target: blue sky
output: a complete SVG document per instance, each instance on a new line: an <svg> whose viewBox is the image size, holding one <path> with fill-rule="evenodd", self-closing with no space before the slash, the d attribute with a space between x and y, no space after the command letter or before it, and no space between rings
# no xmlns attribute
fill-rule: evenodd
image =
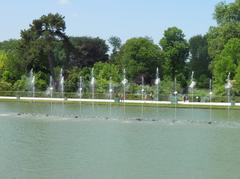
<svg viewBox="0 0 240 179"><path fill-rule="evenodd" d="M191 0L112 0L43 0L39 1L29 0L2 0L0 8L0 20L1 24L0 41L12 38L19 38L21 29L27 29L32 20L38 18L44 14L60 12L65 18L67 28L66 33L72 36L87 36L100 37L107 40L110 36L118 36L124 41L127 39L132 37L147 36L151 37L157 43L162 36L165 29L172 26L176 26L182 29L187 38L189 38L194 35L207 33L209 26L217 25L216 24L212 17L215 5L222 0L201 0L197 1ZM226 2L233 2L233 0L226 0Z"/></svg>

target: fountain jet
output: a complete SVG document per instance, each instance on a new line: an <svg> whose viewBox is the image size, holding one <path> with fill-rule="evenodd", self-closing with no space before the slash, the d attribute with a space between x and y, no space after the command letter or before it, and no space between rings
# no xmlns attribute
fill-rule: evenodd
<svg viewBox="0 0 240 179"><path fill-rule="evenodd" d="M53 81L52 76L50 76L49 87L50 96L52 99L53 95Z"/></svg>
<svg viewBox="0 0 240 179"><path fill-rule="evenodd" d="M229 103L228 108L228 118L229 120L230 112L230 105L231 101L230 98L231 94L231 90L233 86L232 87L231 79L230 78L231 74L229 71L226 81L228 82L225 84L225 88L227 91L227 96L228 100L227 98L228 102L228 105Z"/></svg>
<svg viewBox="0 0 240 179"><path fill-rule="evenodd" d="M33 71L33 69L31 69L30 72L29 80L30 86L32 93L32 97L35 97L35 77Z"/></svg>
<svg viewBox="0 0 240 179"><path fill-rule="evenodd" d="M142 75L142 82L141 89L142 101L144 100L144 95L145 91L144 86L144 77Z"/></svg>
<svg viewBox="0 0 240 179"><path fill-rule="evenodd" d="M109 99L112 100L113 91L112 82L112 77L110 77L109 82Z"/></svg>
<svg viewBox="0 0 240 179"><path fill-rule="evenodd" d="M64 81L63 70L61 67L60 76L60 81L59 86L60 84L60 89L62 97L63 99L64 97Z"/></svg>
<svg viewBox="0 0 240 179"><path fill-rule="evenodd" d="M92 99L96 98L95 97L95 87L96 81L94 75L94 68L92 68L91 73L91 79L90 83L92 95Z"/></svg>
<svg viewBox="0 0 240 179"><path fill-rule="evenodd" d="M157 101L159 101L159 86L161 81L159 77L159 70L157 67L156 72L156 77L155 81L156 89L157 97Z"/></svg>
<svg viewBox="0 0 240 179"><path fill-rule="evenodd" d="M209 82L209 95L210 109L210 121L212 121L212 94L213 96L212 87L212 79L210 79Z"/></svg>
<svg viewBox="0 0 240 179"><path fill-rule="evenodd" d="M79 87L78 91L79 97L81 100L83 93L83 81L82 76L80 76L79 81Z"/></svg>
<svg viewBox="0 0 240 179"><path fill-rule="evenodd" d="M126 78L126 71L124 67L123 72L123 78L122 82L123 86L123 98L124 102L126 98L126 86L128 82L128 80Z"/></svg>

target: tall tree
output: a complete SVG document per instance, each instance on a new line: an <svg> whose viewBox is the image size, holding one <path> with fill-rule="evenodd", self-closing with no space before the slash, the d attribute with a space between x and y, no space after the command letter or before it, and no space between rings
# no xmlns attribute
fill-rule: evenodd
<svg viewBox="0 0 240 179"><path fill-rule="evenodd" d="M214 17L216 20L218 24L218 25L222 25L226 23L232 23L239 22L240 20L240 10L239 12L240 6L240 0L236 0L233 2L228 4L225 2L221 2L216 5L215 10Z"/></svg>
<svg viewBox="0 0 240 179"><path fill-rule="evenodd" d="M240 0L236 0L233 2L228 4L224 2L217 4L215 8L214 17L216 20L218 25L215 27L211 27L207 35L208 43L208 48L209 54L213 61L211 67L213 73L214 79L214 83L215 91L219 94L224 94L224 85L226 77L228 72L231 72L231 78L236 80L236 84L239 83L239 75L237 66L239 66L238 59L239 59L238 52L239 48L239 44L238 40L240 37L240 14L239 10L240 6Z"/></svg>
<svg viewBox="0 0 240 179"><path fill-rule="evenodd" d="M164 37L160 40L160 44L164 52L164 58L165 56L164 65L164 75L170 77L173 81L175 77L180 75L182 76L180 77L182 78L185 76L180 74L185 74L186 65L186 61L188 57L189 53L189 46L181 29L179 29L176 27L172 27L167 29L164 33ZM183 81L185 79L178 79L179 80Z"/></svg>
<svg viewBox="0 0 240 179"><path fill-rule="evenodd" d="M154 44L153 41L150 40L146 38L134 38L127 40L127 41L122 47L117 57L115 62L122 68L120 69L126 68L127 74L130 80L132 80L139 83L141 82L141 76L144 75L147 83L148 83L152 82L150 81L155 78L156 69L158 66L161 70L162 60L162 54L161 50L159 46Z"/></svg>
<svg viewBox="0 0 240 179"><path fill-rule="evenodd" d="M219 55L224 48L225 44L232 38L240 38L240 22L236 23L226 23L222 25L215 27L210 27L208 34L207 32L208 48L209 54L212 59L213 59L218 55Z"/></svg>
<svg viewBox="0 0 240 179"><path fill-rule="evenodd" d="M62 46L69 45L68 41L68 37L66 36L64 32L66 28L65 25L64 17L59 14L53 14L49 13L51 14L41 16L39 19L33 20L32 24L31 24L29 29L21 31L21 47L23 56L28 63L28 68L33 68L37 71L42 71L49 72L54 76L54 71L55 63L58 59L55 58L54 51L59 44L62 44ZM61 48L68 49L63 47Z"/></svg>
<svg viewBox="0 0 240 179"><path fill-rule="evenodd" d="M112 47L112 50L111 59L115 57L118 51L120 50L122 43L120 38L116 36L113 36L109 38L108 41Z"/></svg>
<svg viewBox="0 0 240 179"><path fill-rule="evenodd" d="M208 34L207 33L208 39L209 49L209 53L212 59L213 59L218 55L219 55L224 48L224 45L232 38L240 38L240 10L239 12L240 4L240 0L236 0L232 3L227 4L226 2L221 2L216 5L214 14L214 18L217 22L218 26L214 27L210 27Z"/></svg>
<svg viewBox="0 0 240 179"><path fill-rule="evenodd" d="M240 39L236 38L232 38L234 39L229 40L220 54L214 60L214 65L213 72L215 79L214 84L215 82L215 89L218 94L225 94L224 85L226 82L227 75L230 71L231 73L231 79L234 79L237 86L234 86L236 92L240 92L239 88L240 86L240 77L239 79L240 73L240 67L239 69L240 63Z"/></svg>
<svg viewBox="0 0 240 179"><path fill-rule="evenodd" d="M99 38L83 37L70 37L70 40L73 48L71 54L70 66L84 67L89 66L93 66L96 62L101 61L106 61L108 60L108 56L107 51L108 53L108 47L106 44L105 40Z"/></svg>
<svg viewBox="0 0 240 179"><path fill-rule="evenodd" d="M25 60L23 60L21 51L19 50L20 44L20 40L15 40L11 39L7 41L0 42L0 50L3 55L4 53L5 61L1 60L1 71L0 73L3 73L3 71L9 71L13 75L12 78L20 79L18 78L20 78L23 73L24 75L26 68L25 70L26 65L27 65Z"/></svg>
<svg viewBox="0 0 240 179"><path fill-rule="evenodd" d="M199 82L197 83L198 87L203 87L207 88L208 86L208 81L211 75L209 68L210 60L210 58L208 54L208 47L207 40L206 36L199 35L192 37L189 41L190 50L191 56L190 61L191 71L194 71L195 73L195 79Z"/></svg>

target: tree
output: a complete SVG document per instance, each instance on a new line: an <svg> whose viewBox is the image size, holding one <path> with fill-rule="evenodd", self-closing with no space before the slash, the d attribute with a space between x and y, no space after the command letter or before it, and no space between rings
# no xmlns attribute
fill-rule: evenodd
<svg viewBox="0 0 240 179"><path fill-rule="evenodd" d="M63 46L67 46L69 45L68 41L68 37L66 36L64 32L66 28L65 25L64 17L59 14L53 14L49 13L51 14L41 16L40 19L33 20L32 24L31 24L29 29L21 31L21 48L23 57L27 63L27 68L29 71L32 67L36 71L41 71L49 73L54 77L55 77L54 71L55 63L58 59L54 58L56 57L54 53L55 49L60 46L65 49Z"/></svg>
<svg viewBox="0 0 240 179"><path fill-rule="evenodd" d="M65 87L65 91L68 92L76 92L78 88L79 84L79 80L81 75L80 76L81 69L74 67L76 68L69 69L66 74Z"/></svg>
<svg viewBox="0 0 240 179"><path fill-rule="evenodd" d="M210 27L208 34L207 33L208 39L209 49L209 53L212 59L213 59L219 54L220 54L223 49L225 44L232 38L239 38L240 36L240 10L239 12L240 4L240 0L235 0L235 2L227 4L226 2L221 2L216 5L214 15L214 19L217 21L218 25L217 27Z"/></svg>
<svg viewBox="0 0 240 179"><path fill-rule="evenodd" d="M227 4L225 3L227 2L221 2L217 4L215 8L214 18L217 21L218 25L222 25L226 23L232 23L239 22L240 20L240 10L239 12L240 6L240 0L235 0L235 2Z"/></svg>
<svg viewBox="0 0 240 179"><path fill-rule="evenodd" d="M198 35L193 37L189 40L189 47L191 55L190 62L191 71L194 71L195 73L194 78L198 81L197 85L201 88L208 88L208 82L210 77L211 79L211 74L209 68L208 69L210 62L210 58L208 54L208 47L207 40L206 36Z"/></svg>
<svg viewBox="0 0 240 179"><path fill-rule="evenodd" d="M20 79L16 81L15 82L13 86L13 90L18 91L26 91L27 89L27 80L28 80L26 76L24 75L22 75Z"/></svg>
<svg viewBox="0 0 240 179"><path fill-rule="evenodd" d="M8 53L9 52L14 52L18 47L19 49L19 44L20 40L11 39L6 41L0 42L0 50L4 51Z"/></svg>
<svg viewBox="0 0 240 179"><path fill-rule="evenodd" d="M213 70L214 78L214 85L216 92L216 93L221 94L223 95L225 91L224 89L224 85L226 82L227 75L230 71L231 73L231 78L234 79L237 84L240 84L239 74L240 72L239 68L240 64L240 39L236 38L230 40L229 41L225 46L223 50L214 60L214 66ZM235 89L235 91L239 93L240 90L239 89Z"/></svg>
<svg viewBox="0 0 240 179"><path fill-rule="evenodd" d="M211 58L212 59L213 59L218 55L219 55L224 48L225 45L230 39L235 38L240 38L240 23L227 23L217 27L210 27L208 34L207 32L208 47L208 51Z"/></svg>
<svg viewBox="0 0 240 179"><path fill-rule="evenodd" d="M164 33L164 37L160 40L160 44L163 50L164 54L164 75L171 78L171 80L175 80L174 79L177 75L178 74L183 74L185 73L186 61L188 57L189 51L189 46L186 40L185 41L185 36L182 31L176 27L172 27L167 29ZM181 80L185 80L183 79L178 79Z"/></svg>
<svg viewBox="0 0 240 179"><path fill-rule="evenodd" d="M1 72L0 73L3 73L3 71L7 71L11 72L12 76L10 77L14 79L18 79L22 76L21 75L25 73L25 68L26 64L22 57L21 51L19 50L20 44L20 40L15 40L11 39L11 40L0 42L0 68Z"/></svg>
<svg viewBox="0 0 240 179"><path fill-rule="evenodd" d="M111 63L105 62L106 63L100 62L98 62L93 65L94 70L94 76L96 80L96 92L100 93L104 93L108 92L108 89L110 77L112 78L112 81L113 87L119 85L121 81L121 77L120 69L115 65ZM89 88L91 77L91 70L92 68L85 67L81 69L76 67L67 71L66 76L65 86L65 90L68 92L73 92L78 90L80 77L81 76L83 80L83 85L84 91L90 91Z"/></svg>
<svg viewBox="0 0 240 179"><path fill-rule="evenodd" d="M107 55L108 50L108 46L107 46L105 41L97 37L98 38L84 37L71 37L70 40L73 48L72 50L71 57L70 66L84 67L89 66L91 67L92 66L97 62L101 61L103 62L108 60L108 53Z"/></svg>
<svg viewBox="0 0 240 179"><path fill-rule="evenodd" d="M6 82L4 81L0 81L0 91L7 91L11 90L11 83Z"/></svg>
<svg viewBox="0 0 240 179"><path fill-rule="evenodd" d="M234 87L233 85L234 88L233 89L235 93L239 95L240 93L240 65L238 65L238 67L236 69L234 78L233 83L234 81Z"/></svg>
<svg viewBox="0 0 240 179"><path fill-rule="evenodd" d="M225 93L224 86L226 78L228 72L231 72L231 78L235 80L234 83L234 87L238 86L239 82L239 67L238 69L239 63L238 61L239 57L239 48L240 28L240 14L239 10L240 6L240 0L236 0L232 3L228 4L224 2L217 4L215 10L214 17L218 23L218 27L211 27L207 35L208 43L209 49L208 47L209 54L212 59L211 70L212 68L214 79L214 85L216 93L223 95ZM237 91L235 87L235 90L238 94L238 89Z"/></svg>
<svg viewBox="0 0 240 179"><path fill-rule="evenodd" d="M151 81L155 78L156 70L158 66L161 72L162 58L161 50L159 46L154 44L150 39L144 38L140 37L142 38L133 38L128 40L121 48L117 57L116 58L115 62L120 68L122 71L125 67L126 69L128 78L132 81L134 81L138 83L141 83L141 76L143 75L145 78L146 83L151 83Z"/></svg>
<svg viewBox="0 0 240 179"><path fill-rule="evenodd" d="M113 59L116 55L117 53L120 49L122 44L121 43L121 39L119 37L113 36L111 37L110 37L108 41L111 45L113 49L112 48L112 52L111 59Z"/></svg>
<svg viewBox="0 0 240 179"><path fill-rule="evenodd" d="M6 65L7 57L7 53L3 51L0 51L0 72L4 70L4 68Z"/></svg>
<svg viewBox="0 0 240 179"><path fill-rule="evenodd" d="M113 88L119 86L122 79L121 70L115 65L111 63L106 63L98 62L94 64L94 70L95 76L97 83L97 92L102 93L104 93L108 92L110 77L112 81L112 86Z"/></svg>

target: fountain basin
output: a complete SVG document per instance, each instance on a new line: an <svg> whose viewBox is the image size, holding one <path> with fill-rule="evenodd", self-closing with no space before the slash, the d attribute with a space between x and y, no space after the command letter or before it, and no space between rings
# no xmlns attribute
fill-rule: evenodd
<svg viewBox="0 0 240 179"><path fill-rule="evenodd" d="M240 131L239 110L230 110L230 119L227 119L226 109L212 110L212 119L208 109L193 109L194 118L190 117L192 109L177 108L177 117L175 121L173 108L143 107L143 116L140 115L142 108L136 105L132 106L112 106L110 111L109 105L101 105L95 104L93 109L91 103L69 103L55 103L51 104L47 102L40 103L36 102L32 103L27 97L24 102L0 102L0 138L1 148L0 153L1 159L0 166L1 178L42 178L63 179L68 177L89 179L96 178L114 178L118 179L127 178L137 179L154 178L186 178L190 177L195 178L234 178L239 175L238 163L239 163ZM230 172L225 172L227 167ZM125 109L125 115L122 114Z"/></svg>
<svg viewBox="0 0 240 179"><path fill-rule="evenodd" d="M93 109L91 103L77 104L79 103L66 103L63 108L62 103L53 103L50 112L51 104L46 102L42 103L22 102L0 102L0 139L1 147L0 154L1 158L0 167L1 177L22 179L29 178L43 178L62 179L71 177L88 179L97 178L114 178L118 179L127 178L135 179L156 178L198 178L234 178L239 176L239 164L240 131L239 110L230 110L230 119L227 119L226 109L212 110L212 119L208 109L193 109L194 119L191 115L192 109L178 108L176 121L174 117L174 108L145 107L143 116L140 115L142 108L138 106L125 106L125 117L123 113L123 106L112 106L110 114L109 105L99 105L95 104Z"/></svg>

